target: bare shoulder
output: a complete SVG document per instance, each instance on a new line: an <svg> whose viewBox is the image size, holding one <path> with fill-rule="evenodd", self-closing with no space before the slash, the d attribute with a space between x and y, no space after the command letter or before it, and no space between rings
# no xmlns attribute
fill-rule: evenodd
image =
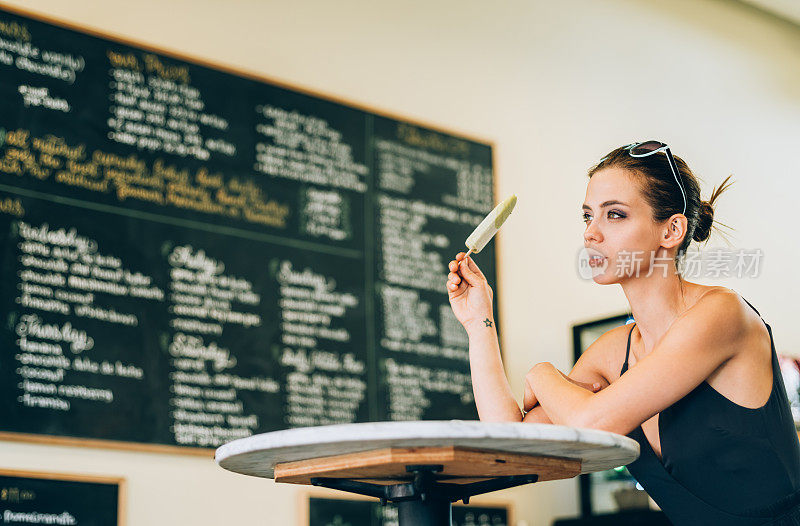
<svg viewBox="0 0 800 526"><path fill-rule="evenodd" d="M692 283L687 293L688 307L675 321L665 335L675 330L690 339L708 342L704 349L710 353L720 352L723 347L726 354L734 359L726 361L738 363L737 367L746 367L757 363L762 367L764 360L770 357L770 339L765 326L758 314L750 307L738 293L722 286L707 286ZM570 374L571 378L587 382L603 379L607 385L619 379L625 357L628 337L632 328L631 323L607 330L584 351Z"/></svg>
<svg viewBox="0 0 800 526"><path fill-rule="evenodd" d="M671 330L710 331L717 333L721 336L717 341L729 343L732 339L741 342L750 341L750 334L759 332L759 325L766 331L758 315L736 292L721 286L706 286L694 284L690 296L690 306L676 321ZM608 330L604 333L584 351L581 358L585 360L605 378L611 383L619 378L625 359L628 337L632 328L631 323Z"/></svg>
<svg viewBox="0 0 800 526"><path fill-rule="evenodd" d="M725 287L719 286L707 287L703 286L700 290L692 304L677 320L692 320L692 324L684 323L679 325L684 326L691 326L736 336L743 336L759 326L763 326L759 315L746 302L739 294Z"/></svg>
<svg viewBox="0 0 800 526"><path fill-rule="evenodd" d="M768 399L772 390L772 340L765 323L757 312L738 293L723 287L719 288L700 299L704 304L699 318L709 320L706 330L715 332L704 350L714 353L713 345L725 346L731 356L705 379L711 387L736 404L752 409L762 407Z"/></svg>
<svg viewBox="0 0 800 526"><path fill-rule="evenodd" d="M720 286L711 287L695 286L693 300L689 299L689 307L674 321L661 341L670 345L683 345L697 347L696 360L721 361L718 366L709 376L709 381L716 388L715 381L725 382L725 377L738 374L741 379L748 368L756 368L771 375L771 339L763 321L753 308L736 291Z"/></svg>
<svg viewBox="0 0 800 526"><path fill-rule="evenodd" d="M747 303L743 297L731 289L720 287L711 287L701 296L693 307L687 311L686 315L693 315L699 319L696 325L726 335L720 340L731 344L735 344L737 356L744 353L760 355L769 354L771 347L769 333L763 320L753 307Z"/></svg>

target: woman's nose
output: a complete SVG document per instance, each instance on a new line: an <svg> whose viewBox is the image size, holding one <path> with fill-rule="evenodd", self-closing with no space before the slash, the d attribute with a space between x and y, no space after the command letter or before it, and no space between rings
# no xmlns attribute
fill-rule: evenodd
<svg viewBox="0 0 800 526"><path fill-rule="evenodd" d="M593 223L589 223L585 230L584 235L584 239L587 241L593 240L598 243L602 241L602 235L597 227Z"/></svg>

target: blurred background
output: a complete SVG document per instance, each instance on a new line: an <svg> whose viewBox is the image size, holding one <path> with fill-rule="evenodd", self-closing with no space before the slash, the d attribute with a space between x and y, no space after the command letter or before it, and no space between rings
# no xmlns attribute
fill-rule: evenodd
<svg viewBox="0 0 800 526"><path fill-rule="evenodd" d="M602 287L579 276L578 255L583 243L580 206L585 194L588 168L614 147L651 138L669 143L673 154L684 158L701 181L703 199L729 174L736 183L716 202L715 219L732 227L727 242L715 232L706 248L761 250L761 263L755 276L700 276L693 281L731 287L753 304L772 327L777 351L789 357L800 356L800 325L796 324L800 246L796 237L800 175L800 4L791 0L702 0L510 1L302 2L183 0L104 1L6 0L6 4L177 53L244 70L302 88L485 140L493 145L496 200L517 193L518 207L496 239L498 318L506 369L514 391L521 397L524 375L533 364L546 360L568 373L576 358L575 325L624 323L627 304L619 286ZM0 468L110 474L127 478L127 525L136 526L164 524L299 524L305 512L301 488L230 474L202 457L6 441L0 447ZM548 526L557 518L581 514L581 483L574 479L522 487L492 496L512 506L515 525ZM594 498L595 512L612 512L619 508L609 489Z"/></svg>

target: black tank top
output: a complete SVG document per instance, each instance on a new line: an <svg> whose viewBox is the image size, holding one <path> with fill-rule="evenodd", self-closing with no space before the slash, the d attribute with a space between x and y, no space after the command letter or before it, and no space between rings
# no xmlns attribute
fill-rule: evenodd
<svg viewBox="0 0 800 526"><path fill-rule="evenodd" d="M659 414L658 423L662 460L658 459L640 426L628 434L640 444L640 457L626 467L676 526L693 525L749 526L753 525L800 526L800 447L781 373L770 325L765 322L771 341L773 380L772 390L766 405L755 409L743 407L729 400L704 381L692 391ZM629 333L625 361L620 374L627 372L632 326Z"/></svg>

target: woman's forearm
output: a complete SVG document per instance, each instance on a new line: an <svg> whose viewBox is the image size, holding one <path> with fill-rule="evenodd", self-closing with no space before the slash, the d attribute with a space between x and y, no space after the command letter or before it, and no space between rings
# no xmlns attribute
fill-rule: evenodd
<svg viewBox="0 0 800 526"><path fill-rule="evenodd" d="M556 424L581 427L585 427L586 409L594 394L590 391L571 382L567 377L551 364L546 361L536 365L529 374L529 378L532 384L537 399L552 423Z"/></svg>
<svg viewBox="0 0 800 526"><path fill-rule="evenodd" d="M505 422L520 422L522 418L522 413L513 395L502 363L497 335L493 320L488 319L477 323L468 329L469 341L469 352L471 376L474 395L480 421Z"/></svg>
<svg viewBox="0 0 800 526"><path fill-rule="evenodd" d="M525 413L522 421L526 423L537 423L552 424L552 422L544 410L542 406L537 404L536 406L529 411Z"/></svg>

